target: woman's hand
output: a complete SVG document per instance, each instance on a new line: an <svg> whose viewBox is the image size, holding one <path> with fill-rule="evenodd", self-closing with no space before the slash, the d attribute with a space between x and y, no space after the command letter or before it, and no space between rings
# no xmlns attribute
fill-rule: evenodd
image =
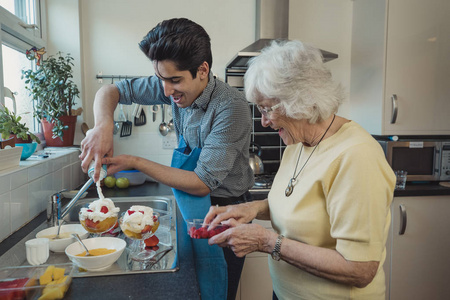
<svg viewBox="0 0 450 300"><path fill-rule="evenodd" d="M235 205L231 205L219 207L220 206L211 206L207 214L204 219L204 224L210 224L210 228L213 228L221 223L226 220L233 218L237 224L243 224L248 223L254 219L257 214L257 210L251 202Z"/></svg>
<svg viewBox="0 0 450 300"><path fill-rule="evenodd" d="M217 235L209 239L208 242L211 245L217 244L221 247L229 247L234 252L237 257L242 257L252 252L259 251L269 253L272 251L271 238L276 240L277 234L257 224L241 224L232 218L223 223L232 226L232 227Z"/></svg>

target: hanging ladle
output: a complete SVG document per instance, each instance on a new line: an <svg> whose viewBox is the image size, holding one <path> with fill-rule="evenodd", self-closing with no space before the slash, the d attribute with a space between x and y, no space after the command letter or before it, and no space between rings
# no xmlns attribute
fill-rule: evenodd
<svg viewBox="0 0 450 300"><path fill-rule="evenodd" d="M162 106L162 121L159 126L159 131L162 136L166 136L169 132L170 130L169 128L165 122L165 107L163 103Z"/></svg>

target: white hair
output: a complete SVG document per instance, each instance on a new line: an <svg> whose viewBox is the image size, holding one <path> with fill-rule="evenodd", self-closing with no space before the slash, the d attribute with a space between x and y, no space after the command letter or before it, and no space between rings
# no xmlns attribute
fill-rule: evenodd
<svg viewBox="0 0 450 300"><path fill-rule="evenodd" d="M325 67L320 50L299 41L273 41L271 45L263 49L260 55L251 59L244 78L245 93L248 101L256 103L266 99L275 99L282 103L282 108L287 116L296 119L307 119L311 124L324 120L337 111L344 98L343 90L340 85L333 82L331 72Z"/></svg>

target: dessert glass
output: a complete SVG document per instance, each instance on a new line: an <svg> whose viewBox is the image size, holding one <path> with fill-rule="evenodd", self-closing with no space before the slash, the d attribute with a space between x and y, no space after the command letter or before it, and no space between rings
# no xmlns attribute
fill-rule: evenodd
<svg viewBox="0 0 450 300"><path fill-rule="evenodd" d="M123 217L125 213L124 212L119 220L119 224L123 233L129 238L133 240L130 246L130 256L132 260L144 262L152 258L156 253L156 251L147 249L144 241L154 235L160 224L159 219L159 213L153 211L153 219L155 220L153 225L146 225L148 226L147 230L146 228L140 232L134 232L127 229L124 229L123 224Z"/></svg>
<svg viewBox="0 0 450 300"><path fill-rule="evenodd" d="M80 223L84 228L84 229L90 233L95 237L100 237L102 233L104 233L110 231L116 225L118 220L118 215L107 218L106 219L102 221L96 222L95 223L91 221L85 222L90 219L88 219L82 220L81 216L81 212L79 212L79 219Z"/></svg>

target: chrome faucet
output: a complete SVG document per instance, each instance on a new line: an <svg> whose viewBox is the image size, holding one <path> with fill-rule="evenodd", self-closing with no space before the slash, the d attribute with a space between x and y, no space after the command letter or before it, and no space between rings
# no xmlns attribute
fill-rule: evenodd
<svg viewBox="0 0 450 300"><path fill-rule="evenodd" d="M78 192L64 208L63 210L61 207L61 193L66 190L63 190L52 195L47 207L47 221L49 225L53 226L57 226L61 220L65 217L73 206L79 199L84 192L88 189L93 182L93 178L90 178L83 186Z"/></svg>

